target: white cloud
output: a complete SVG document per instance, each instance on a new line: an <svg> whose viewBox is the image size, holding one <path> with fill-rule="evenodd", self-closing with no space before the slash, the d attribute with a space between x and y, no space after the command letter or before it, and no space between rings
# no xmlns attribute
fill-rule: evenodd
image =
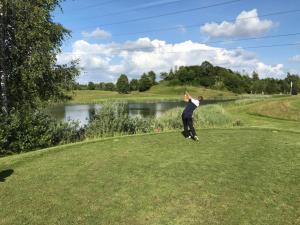
<svg viewBox="0 0 300 225"><path fill-rule="evenodd" d="M175 44L168 43L162 40L152 40L148 38L141 38L134 41L130 41L123 43L97 44L92 44L83 40L79 40L74 43L72 52L68 53L63 53L58 56L58 63L66 63L72 59L80 58L80 65L87 73L79 78L79 82L98 81L116 81L117 77L123 72L132 78L137 78L144 72L152 70L159 74L160 72L169 71L170 67L186 65L199 65L205 60L209 61L215 65L226 67L235 71L246 72L250 74L255 70L259 73L261 78L268 77L284 77L283 64L272 65L268 65L260 61L254 53L242 49L226 50L228 49L214 47L201 43L189 41Z"/></svg>
<svg viewBox="0 0 300 225"><path fill-rule="evenodd" d="M255 9L249 11L242 11L237 17L234 23L230 22L224 21L219 24L214 22L210 23L207 23L200 28L202 32L212 37L243 37L256 36L265 33L271 29L274 25L271 20L261 20L258 16L257 10Z"/></svg>
<svg viewBox="0 0 300 225"><path fill-rule="evenodd" d="M111 33L108 32L99 28L96 28L94 31L90 32L82 32L82 36L85 38L107 38L111 37Z"/></svg>
<svg viewBox="0 0 300 225"><path fill-rule="evenodd" d="M291 61L300 62L300 55L296 55L290 58Z"/></svg>

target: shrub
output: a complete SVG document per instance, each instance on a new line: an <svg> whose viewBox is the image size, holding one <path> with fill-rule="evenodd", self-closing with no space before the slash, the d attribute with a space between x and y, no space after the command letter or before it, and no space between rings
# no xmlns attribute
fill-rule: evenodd
<svg viewBox="0 0 300 225"><path fill-rule="evenodd" d="M96 113L93 120L91 122L87 127L86 134L89 138L114 136L118 134L128 134L145 133L153 131L152 123L153 125L152 119L141 118L135 117L133 118L129 117L127 104L123 103L104 103L100 109Z"/></svg>
<svg viewBox="0 0 300 225"><path fill-rule="evenodd" d="M30 151L42 148L44 148L60 144L61 143L68 143L83 140L84 136L84 131L81 127L80 129L78 124L74 123L57 122L55 119L41 111L37 110L34 111L30 110L31 111L19 112L14 112L7 115L0 115L0 154L2 155L21 152L26 151Z"/></svg>

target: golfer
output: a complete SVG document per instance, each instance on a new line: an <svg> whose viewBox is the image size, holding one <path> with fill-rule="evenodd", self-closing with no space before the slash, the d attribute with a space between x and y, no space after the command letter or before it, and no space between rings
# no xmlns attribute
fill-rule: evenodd
<svg viewBox="0 0 300 225"><path fill-rule="evenodd" d="M193 125L193 113L196 108L199 107L200 103L203 99L202 95L197 98L199 99L195 99L190 96L189 93L186 92L184 97L184 101L188 103L187 104L182 114L182 119L183 123L184 131L182 132L185 138L191 138L197 141L199 140L196 133L195 129Z"/></svg>

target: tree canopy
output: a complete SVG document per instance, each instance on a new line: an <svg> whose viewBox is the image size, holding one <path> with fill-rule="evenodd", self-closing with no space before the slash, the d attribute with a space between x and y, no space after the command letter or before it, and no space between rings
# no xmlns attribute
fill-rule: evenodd
<svg viewBox="0 0 300 225"><path fill-rule="evenodd" d="M130 89L128 78L125 74L121 74L116 84L117 90L119 93L123 93L125 94L129 93Z"/></svg>
<svg viewBox="0 0 300 225"><path fill-rule="evenodd" d="M241 75L239 72L235 72L229 69L224 68L219 66L213 66L210 62L204 61L201 65L187 66L182 66L178 68L180 69L174 71L171 69L169 73L165 72L161 73L161 78L164 80L169 81L170 85L193 85L198 86L198 85L210 88L222 90L228 90L237 93L256 93L277 94L282 93L286 94L292 92L292 94L297 94L300 90L300 79L299 75L293 74L287 74L286 78L282 79L277 79L271 78L259 79L260 75L254 71L251 77L246 74ZM290 83L293 82L293 88L291 91Z"/></svg>
<svg viewBox="0 0 300 225"><path fill-rule="evenodd" d="M65 28L60 24L53 22L52 13L55 8L60 7L61 0L28 0L24 1L16 0L0 0L0 28L1 38L0 43L1 47L0 68L1 86L0 90L2 98L0 102L2 107L8 112L13 109L20 109L26 107L35 108L42 102L50 100L58 101L66 98L65 90L69 90L73 87L75 78L79 73L77 66L77 62L73 61L68 65L57 65L57 61L56 57L60 50L63 40L70 35L70 31Z"/></svg>

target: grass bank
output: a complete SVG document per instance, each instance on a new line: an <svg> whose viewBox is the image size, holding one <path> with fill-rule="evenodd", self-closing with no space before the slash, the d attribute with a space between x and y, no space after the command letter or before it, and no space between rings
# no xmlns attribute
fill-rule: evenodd
<svg viewBox="0 0 300 225"><path fill-rule="evenodd" d="M257 104L253 106L255 107L249 108L248 112L250 113L268 117L282 119L289 120L300 121L300 98L296 96L294 97L295 96L287 98L273 101L265 102L263 103L265 104Z"/></svg>
<svg viewBox="0 0 300 225"><path fill-rule="evenodd" d="M242 121L243 126L275 128L278 129L283 129L296 131L300 131L300 123L299 119L300 107L300 96L291 96L289 97L270 98L262 99L250 99L238 100L232 104L228 104L224 105L225 110L229 112L232 116L238 120Z"/></svg>
<svg viewBox="0 0 300 225"><path fill-rule="evenodd" d="M220 91L201 87L187 86L169 86L164 82L160 84L152 87L149 91L143 92L133 92L129 94L120 94L116 92L109 91L91 90L85 90L75 91L72 97L73 99L67 103L73 104L77 104L100 103L109 100L135 101L139 102L156 101L160 101L175 100L173 101L181 100L185 90L188 90L191 94L195 96L202 95L207 99L228 99L235 98L238 96L232 92L224 91Z"/></svg>
<svg viewBox="0 0 300 225"><path fill-rule="evenodd" d="M171 133L115 138L94 142L66 146L0 159L0 171L13 170L11 176L7 177L5 182L0 183L0 201L2 206L0 212L0 224L6 225L19 224L161 224L272 224L297 224L299 220L299 154L300 142L298 141L299 133L261 129L210 129L208 130L199 130L200 142L183 139L179 133Z"/></svg>

